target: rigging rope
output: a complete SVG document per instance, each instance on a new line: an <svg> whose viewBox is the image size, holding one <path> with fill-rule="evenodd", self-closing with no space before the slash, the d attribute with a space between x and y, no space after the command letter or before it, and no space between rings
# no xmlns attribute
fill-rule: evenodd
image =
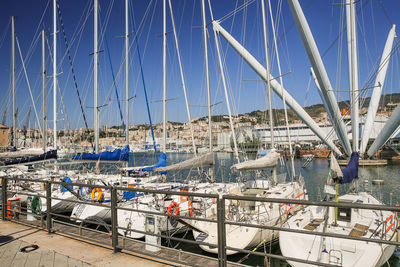
<svg viewBox="0 0 400 267"><path fill-rule="evenodd" d="M84 121L86 129L86 130L89 134L89 129L86 117L84 111L81 99L79 90L75 73L73 66L72 57L71 59L70 51L66 35L60 7L58 1L57 3L58 15L61 27L63 33L64 41L66 47L66 51L67 53L70 66L74 82L74 83L78 98L80 107ZM93 149L93 143L90 139L89 141Z"/></svg>
<svg viewBox="0 0 400 267"><path fill-rule="evenodd" d="M108 58L110 66L112 76L113 80L113 87L114 85L117 100L118 108L119 108L120 116L122 124L123 131L125 134L125 138L126 140L126 136L125 125L121 107L119 98L118 89L116 84L114 72L112 63L111 59L110 50L109 48L107 39L106 34L104 34L105 44ZM128 105L129 103L129 99L126 99L127 103Z"/></svg>
<svg viewBox="0 0 400 267"><path fill-rule="evenodd" d="M143 67L142 65L141 56L139 48L139 43L137 39L136 25L135 22L133 14L133 8L131 4L132 13L131 11L131 19L133 23L133 29L134 41L136 44L136 51L137 49L139 63L141 76L143 86L145 97L147 110L151 132L153 143L155 153L157 152L155 138L152 124L151 115L149 107L149 103L148 100L146 87L144 77Z"/></svg>
<svg viewBox="0 0 400 267"><path fill-rule="evenodd" d="M43 135L39 120L37 112L35 103L33 97L32 92L29 81L26 70L25 65L21 51L18 39L19 38L15 37L20 57L21 57L22 64L25 76L27 83L31 98L35 113L35 114L37 121L39 129L39 130Z"/></svg>

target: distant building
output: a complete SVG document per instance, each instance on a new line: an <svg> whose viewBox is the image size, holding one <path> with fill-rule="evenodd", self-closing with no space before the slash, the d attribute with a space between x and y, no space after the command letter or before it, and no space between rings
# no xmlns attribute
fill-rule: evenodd
<svg viewBox="0 0 400 267"><path fill-rule="evenodd" d="M0 146L3 147L7 147L9 144L9 128L4 125L0 124Z"/></svg>

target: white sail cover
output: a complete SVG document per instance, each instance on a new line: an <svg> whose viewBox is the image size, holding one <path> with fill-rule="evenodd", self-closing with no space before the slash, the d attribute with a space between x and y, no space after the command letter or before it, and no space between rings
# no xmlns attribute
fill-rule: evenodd
<svg viewBox="0 0 400 267"><path fill-rule="evenodd" d="M200 167L206 167L214 165L214 154L213 152L209 152L209 153L189 159L185 161L164 167L154 168L154 171L168 171L179 170L195 168Z"/></svg>
<svg viewBox="0 0 400 267"><path fill-rule="evenodd" d="M1 159L6 158L7 159L15 158L32 156L36 156L40 155L44 153L43 149L39 148L41 149L28 149L20 150L13 152L4 152L0 153L0 157Z"/></svg>
<svg viewBox="0 0 400 267"><path fill-rule="evenodd" d="M251 160L235 164L235 165L231 166L231 169L236 170L248 170L259 169L275 167L277 164L277 162L280 154L274 151L272 151L263 157L259 158L255 160Z"/></svg>
<svg viewBox="0 0 400 267"><path fill-rule="evenodd" d="M341 169L333 153L331 153L330 164L330 168L333 173L335 173L331 175L333 176L337 176L333 178L342 177L343 177L343 174Z"/></svg>

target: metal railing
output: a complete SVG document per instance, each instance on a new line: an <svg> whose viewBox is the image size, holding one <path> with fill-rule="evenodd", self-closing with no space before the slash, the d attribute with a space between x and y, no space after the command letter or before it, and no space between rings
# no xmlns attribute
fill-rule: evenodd
<svg viewBox="0 0 400 267"><path fill-rule="evenodd" d="M383 238L379 239L346 235L334 233L286 228L276 225L257 224L231 220L227 219L226 203L233 201L248 202L288 204L304 207L309 206L331 207L357 209L364 209L395 212L400 212L400 207L379 205L338 202L314 201L294 199L287 199L265 198L246 196L209 194L190 192L185 192L139 188L130 188L118 186L99 185L80 183L67 183L62 181L31 179L22 179L18 177L2 177L1 198L2 220L22 221L16 213L27 216L32 215L40 218L40 227L46 229L50 235L55 229L54 223L65 226L78 228L78 235L71 232L66 233L99 242L99 240L83 236L82 231L91 231L97 233L105 233L84 226L84 222L105 227L109 232L113 252L117 253L123 250L128 250L148 256L179 264L194 266L201 266L195 262L184 261L181 256L183 252L179 250L175 250L179 255L178 259L167 257L168 253L162 254L151 253L141 249L129 248L124 245L131 238L118 234L118 230L133 232L141 234L189 244L202 245L218 249L218 256L217 260L220 267L230 264L242 265L243 264L228 261L227 250L274 259L324 266L337 266L337 265L290 257L264 252L233 247L227 245L226 234L226 227L229 225L275 231L285 231L294 233L344 239L390 245L399 246L399 242ZM163 218L180 220L180 222L194 220L208 222L215 224L217 228L217 244L201 241L172 236L167 233L156 233L127 227L123 227L118 224L118 209ZM121 199L120 193L130 191L146 194L168 196L182 196L188 198L215 199L216 211L216 218L208 218L201 212L195 216L181 215L167 214L165 206L158 211L153 211L135 208L120 207ZM37 192L32 192L16 190L12 190L9 181L13 181L12 188L17 188L19 183L37 183L44 184L44 190L39 196L46 199L46 212L29 212L27 208L21 206L19 211L9 209L8 195L16 193L28 196L38 196ZM70 216L53 212L52 205L53 200L58 200L76 204L103 207L110 210L111 215L109 223L92 219L78 219L73 223ZM72 189L68 189L70 185L76 188L100 188L111 193L110 202L106 205L100 201L86 200ZM51 196L55 186L60 186L74 192L77 198L71 199L63 199ZM172 249L154 244L150 245L168 250ZM212 262L213 258L196 254L200 257L207 258ZM396 226L398 220L396 215ZM80 220L81 226L77 224ZM184 252L190 254L194 253Z"/></svg>

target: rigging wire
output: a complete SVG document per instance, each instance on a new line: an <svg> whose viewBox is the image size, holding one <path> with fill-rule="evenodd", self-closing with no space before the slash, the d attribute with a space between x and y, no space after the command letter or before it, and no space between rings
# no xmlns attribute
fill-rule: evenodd
<svg viewBox="0 0 400 267"><path fill-rule="evenodd" d="M59 20L61 27L64 39L64 41L66 48L66 54L67 52L70 67L73 78L74 84L78 98L81 111L84 121L87 133L88 131L89 133L89 127L87 122L86 115L85 115L80 94L76 77L73 65L73 62L70 53L70 49L68 43L63 20L61 12L61 10L58 0L57 2L57 6L59 18ZM93 149L93 144L92 140L89 140L90 143Z"/></svg>

